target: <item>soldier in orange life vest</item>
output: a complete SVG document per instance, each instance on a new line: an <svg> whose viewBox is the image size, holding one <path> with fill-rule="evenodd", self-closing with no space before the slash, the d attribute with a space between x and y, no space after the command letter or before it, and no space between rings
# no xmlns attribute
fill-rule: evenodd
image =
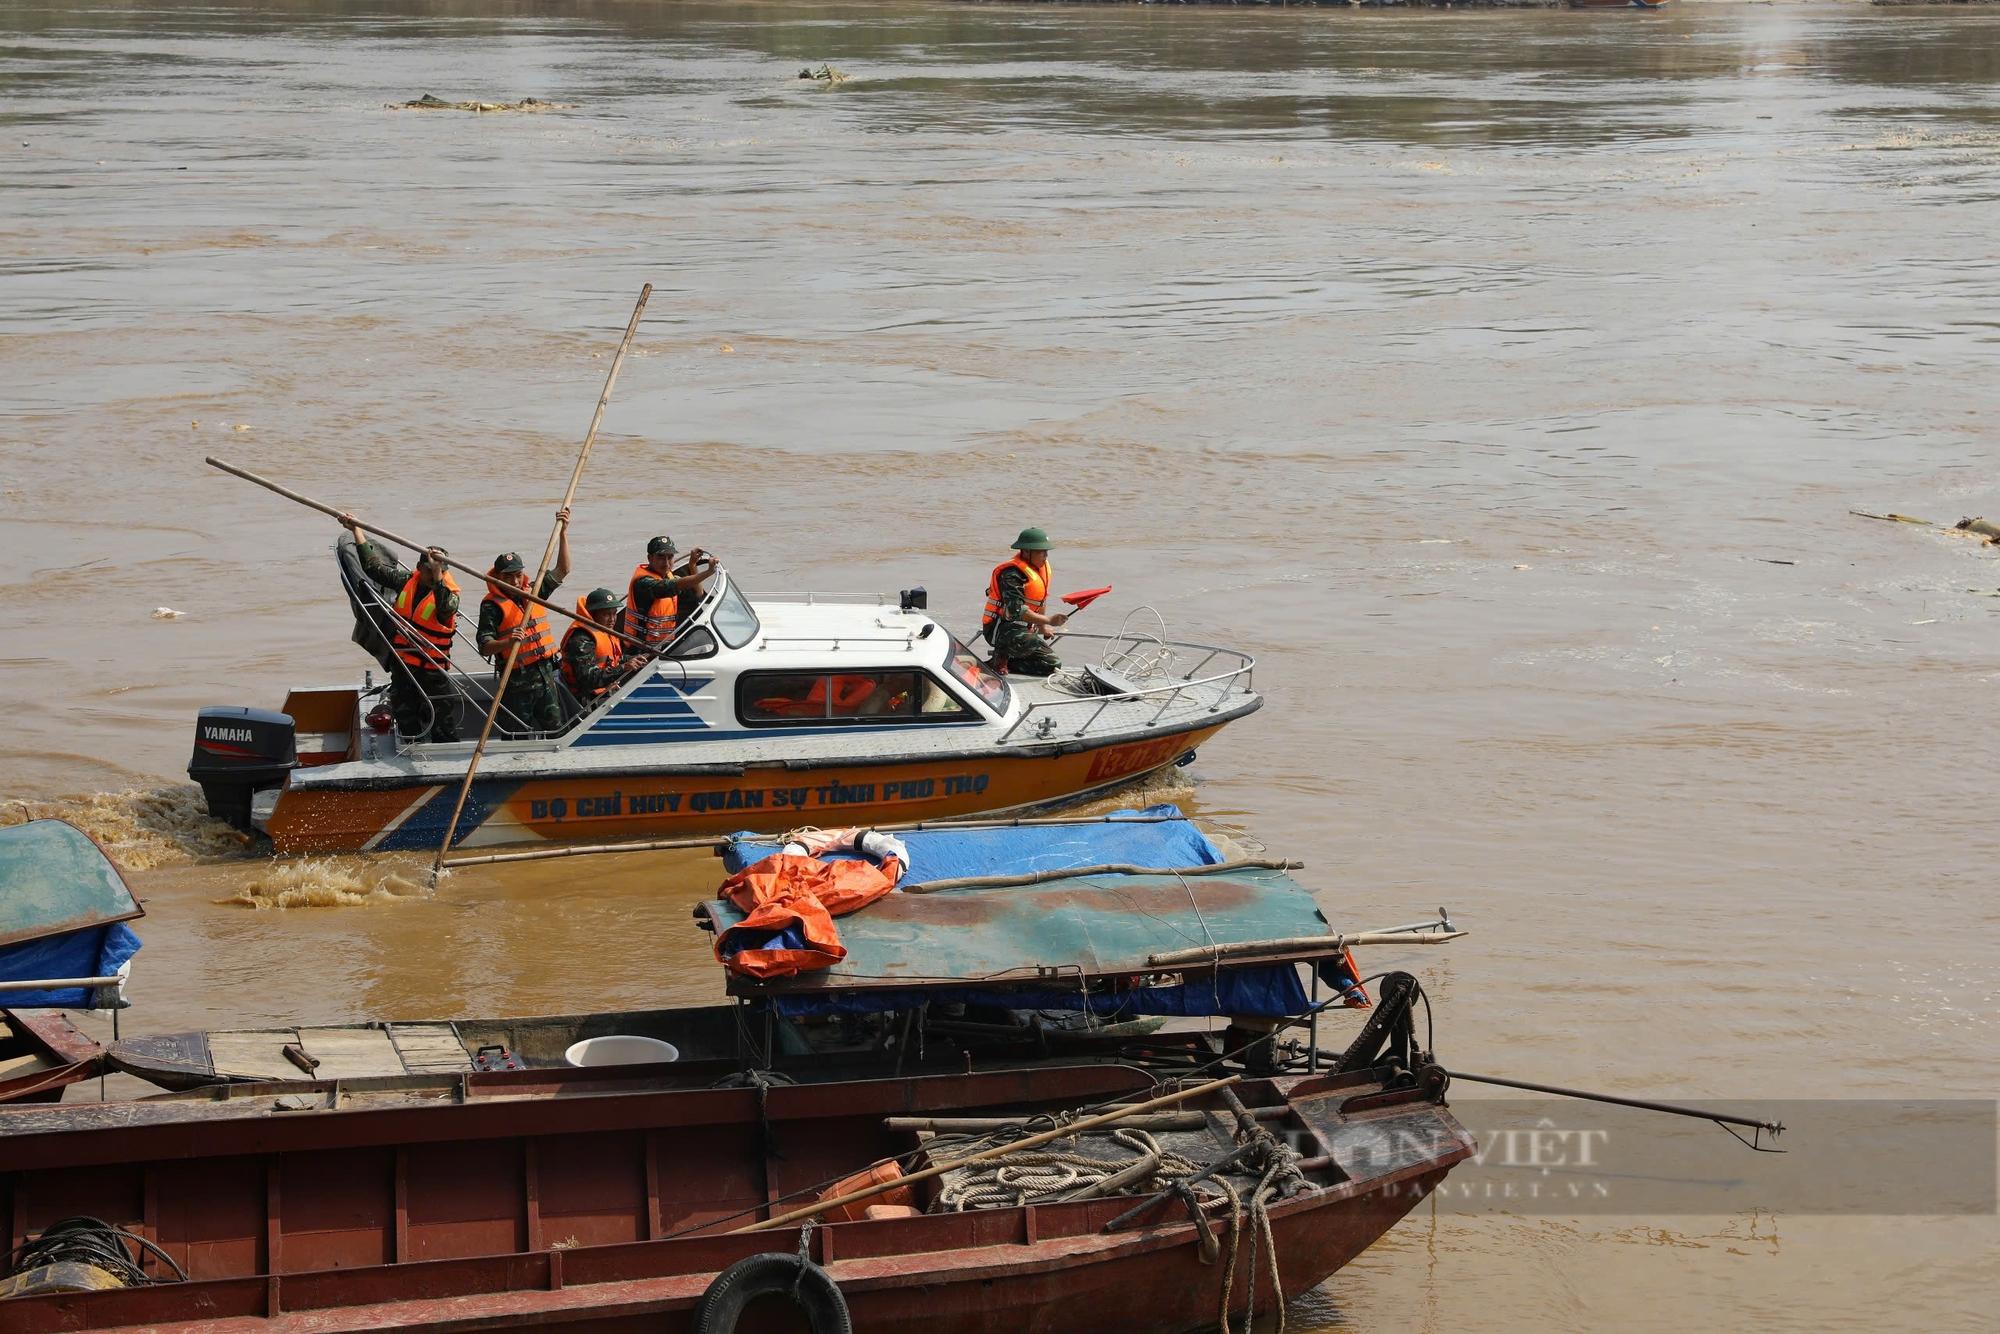
<svg viewBox="0 0 2000 1334"><path fill-rule="evenodd" d="M527 589L528 579L522 558L510 551L497 557L487 579L488 595L482 600L476 641L479 652L493 661L496 671L504 666L510 649L519 641L520 649L502 701L500 725L510 731L557 732L563 727L564 713L556 674L557 642L549 627L547 611L519 595ZM558 512L558 552L555 566L544 575L536 594L547 601L571 570L567 507Z"/></svg>
<svg viewBox="0 0 2000 1334"><path fill-rule="evenodd" d="M719 567L717 561L699 548L694 549L687 564L677 572L674 567L676 548L670 536L656 536L648 542L646 563L635 568L628 588L627 603L623 616L622 633L649 643L663 643L673 638L678 622L680 596L686 593L699 594L703 585Z"/></svg>
<svg viewBox="0 0 2000 1334"><path fill-rule="evenodd" d="M625 662L623 642L605 631L616 622L620 602L612 590L599 588L578 600L577 611L584 619L574 622L564 637L560 673L574 696L588 708L644 664L644 655Z"/></svg>
<svg viewBox="0 0 2000 1334"><path fill-rule="evenodd" d="M1050 648L1054 629L1065 624L1068 616L1045 612L1053 573L1047 556L1053 545L1040 527L1024 528L1014 543L1015 556L995 568L990 578L981 632L994 649L993 665L1015 675L1047 677L1060 669L1060 661Z"/></svg>
<svg viewBox="0 0 2000 1334"><path fill-rule="evenodd" d="M372 543L351 515L342 515L339 522L353 535L362 569L372 583L392 596L397 615L390 638L397 660L387 698L400 736L407 741L456 741L459 698L448 676L456 617L460 604L460 591L440 557L447 554L443 548L431 548L420 558L414 571L401 565L378 544Z"/></svg>

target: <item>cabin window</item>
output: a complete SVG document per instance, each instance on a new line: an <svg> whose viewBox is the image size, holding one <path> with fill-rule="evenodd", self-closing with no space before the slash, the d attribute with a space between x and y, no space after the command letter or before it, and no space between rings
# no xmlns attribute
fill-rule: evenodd
<svg viewBox="0 0 2000 1334"><path fill-rule="evenodd" d="M970 712L937 679L919 670L830 673L818 672L757 672L743 674L738 683L738 712L743 722L755 726L792 726L966 720Z"/></svg>
<svg viewBox="0 0 2000 1334"><path fill-rule="evenodd" d="M709 622L724 644L733 649L741 649L752 641L762 628L755 613L731 580L725 576L726 585Z"/></svg>
<svg viewBox="0 0 2000 1334"><path fill-rule="evenodd" d="M966 647L953 637L952 652L946 664L956 678L974 692L998 715L1006 714L1010 701L1010 691L1004 677L990 670Z"/></svg>

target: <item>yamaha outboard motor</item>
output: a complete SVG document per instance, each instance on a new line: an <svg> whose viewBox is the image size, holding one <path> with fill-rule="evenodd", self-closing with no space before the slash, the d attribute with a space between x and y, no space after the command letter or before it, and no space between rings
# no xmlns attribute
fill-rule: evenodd
<svg viewBox="0 0 2000 1334"><path fill-rule="evenodd" d="M290 772L297 767L294 720L284 713L238 706L217 706L199 710L195 744L187 772L203 789L210 815L248 833L252 829L251 810L254 793L283 786Z"/></svg>

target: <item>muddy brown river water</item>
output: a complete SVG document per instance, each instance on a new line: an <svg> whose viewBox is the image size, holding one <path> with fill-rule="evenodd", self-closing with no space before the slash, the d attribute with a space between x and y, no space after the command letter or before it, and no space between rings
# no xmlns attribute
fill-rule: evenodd
<svg viewBox="0 0 2000 1334"><path fill-rule="evenodd" d="M973 624L986 571L1025 522L1049 528L1065 580L1118 586L1092 617L1155 606L1175 632L1251 649L1269 705L1206 747L1177 798L1215 827L1297 857L1337 926L1381 927L1443 903L1473 935L1411 964L1433 992L1446 1063L1659 1099L1992 1098L2000 1084L1993 715L2000 696L2000 556L1970 538L1847 512L2000 517L2000 12L1679 4L1654 15L806 4L13 4L0 9L0 693L0 818L69 811L114 843L149 901L130 1025L143 1029L583 1009L706 999L720 987L686 909L716 878L712 859L468 870L426 899L407 860L245 860L175 785L199 705L280 702L288 685L357 676L325 520L200 466L214 452L462 553L538 548L637 287L659 287L577 500L575 591L618 581L654 531L718 550L750 588L929 589L947 622ZM1289 1314L1293 1330L1985 1330L2000 1325L2000 1227L1988 1216L1750 1213L1614 1216L1425 1207ZM534 115L388 111L419 94L577 104ZM853 77L832 89L794 77L825 60Z"/></svg>

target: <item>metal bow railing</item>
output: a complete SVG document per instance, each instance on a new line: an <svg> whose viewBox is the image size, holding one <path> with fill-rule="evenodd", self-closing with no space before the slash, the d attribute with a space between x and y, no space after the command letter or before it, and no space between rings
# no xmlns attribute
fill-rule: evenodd
<svg viewBox="0 0 2000 1334"><path fill-rule="evenodd" d="M1073 699L1031 702L994 744L1008 744L1026 727L1028 741L1043 741L1059 735L1077 739L1085 736L1106 712L1116 706L1157 704L1140 729L1148 730L1185 698L1207 713L1220 712L1234 690L1246 695L1253 693L1254 656L1237 650L1199 643L1145 639L1138 643L1169 651L1174 656L1203 654L1191 669L1132 681L1130 689L1119 693L1083 695ZM1068 632L1062 640L1095 640L1110 645L1135 643L1127 636ZM1123 706L1117 715L1120 723L1129 728L1132 709ZM1073 732L1065 729L1067 717L1086 715ZM1208 670L1219 660L1228 665L1213 671Z"/></svg>

